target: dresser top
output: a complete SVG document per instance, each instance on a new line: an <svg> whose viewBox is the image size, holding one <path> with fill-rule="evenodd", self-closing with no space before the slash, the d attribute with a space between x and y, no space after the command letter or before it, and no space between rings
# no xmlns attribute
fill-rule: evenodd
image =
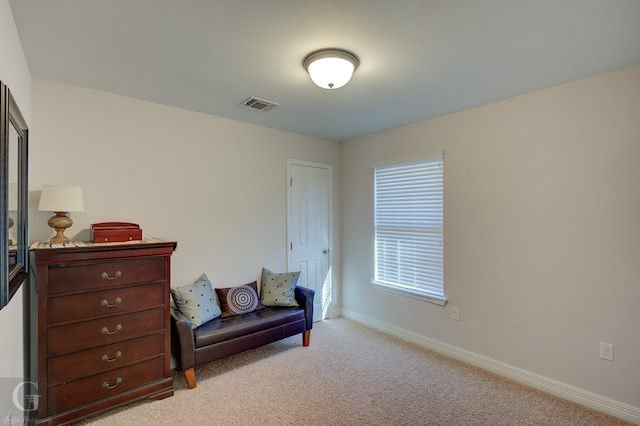
<svg viewBox="0 0 640 426"><path fill-rule="evenodd" d="M29 250L48 249L82 248L100 248L112 246L134 246L148 244L172 243L176 245L174 241L166 239L153 237L147 237L140 240L136 240L123 242L106 242L96 243L89 241L70 241L69 243L61 244L53 244L47 241L41 241L32 243Z"/></svg>
<svg viewBox="0 0 640 426"><path fill-rule="evenodd" d="M36 242L31 245L30 251L34 256L36 265L41 264L48 264L89 261L96 261L114 259L135 258L162 255L170 255L177 247L178 242L156 238L145 238L141 240L123 242L101 243L95 243L88 241L75 241L65 244L51 244L47 242Z"/></svg>

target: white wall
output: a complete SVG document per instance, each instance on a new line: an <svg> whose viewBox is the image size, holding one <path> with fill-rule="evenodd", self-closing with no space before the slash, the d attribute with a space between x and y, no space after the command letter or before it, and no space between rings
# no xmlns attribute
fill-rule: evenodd
<svg viewBox="0 0 640 426"><path fill-rule="evenodd" d="M2 349L0 353L0 376L3 380L0 384L0 419L6 419L10 412L16 419L23 414L13 405L11 394L14 388L8 378L22 379L24 367L23 358L23 288L21 287L7 306L0 311L0 342L2 342ZM17 102L27 123L31 124L31 77L14 22L8 0L0 0L0 80L8 86Z"/></svg>
<svg viewBox="0 0 640 426"><path fill-rule="evenodd" d="M31 76L27 62L20 41L8 0L0 0L0 80L8 86L21 110L21 112L28 124L31 124Z"/></svg>
<svg viewBox="0 0 640 426"><path fill-rule="evenodd" d="M36 125L32 134L31 157L30 237L32 241L49 239L54 232L45 224L52 213L37 211L40 189L43 183L79 185L84 189L85 212L70 214L75 223L66 233L72 240L89 240L91 223L107 221L125 221L139 223L145 236L164 237L178 241L178 247L172 258L172 286L178 286L193 282L204 271L218 288L248 283L258 278L263 266L275 271L286 271L286 187L287 158L332 164L334 174L334 212L339 211L340 151L338 143L271 129L180 109L36 78L33 87L33 114ZM335 214L333 242L339 241L339 218ZM340 252L336 244L332 250L335 267ZM334 282L341 272L334 269Z"/></svg>
<svg viewBox="0 0 640 426"><path fill-rule="evenodd" d="M640 410L640 341L638 337L640 286L640 66L635 66L346 142L342 145L343 313L370 323L429 338L633 407ZM409 156L445 150L445 291L450 303L446 308L372 288L372 162ZM614 363L599 359L599 341L614 343ZM460 322L450 319L450 307L460 308Z"/></svg>

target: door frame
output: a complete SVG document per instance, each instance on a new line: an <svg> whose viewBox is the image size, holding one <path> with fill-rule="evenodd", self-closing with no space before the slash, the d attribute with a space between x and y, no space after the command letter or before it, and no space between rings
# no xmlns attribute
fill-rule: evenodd
<svg viewBox="0 0 640 426"><path fill-rule="evenodd" d="M291 253L290 247L292 231L291 228L291 189L292 191L291 181L292 177L291 172L291 166L301 166L327 169L329 174L328 189L328 235L327 240L329 251L329 265L331 268L332 262L332 257L331 256L333 251L332 242L333 223L332 196L332 184L333 176L331 164L322 163L291 159L287 159L287 210L286 217L287 225L286 246L287 260L286 258L287 270L289 272Z"/></svg>
<svg viewBox="0 0 640 426"><path fill-rule="evenodd" d="M332 165L324 163L314 162L292 159L287 159L287 211L286 216L287 224L286 247L287 258L286 256L287 271L291 272L291 267L290 263L292 258L291 254L292 250L291 247L293 232L291 228L292 224L291 215L292 199L292 187L291 183L293 166L299 166L326 169L328 173L328 198L327 202L328 224L327 246L329 250L328 257L328 270L327 272L330 276L331 292L335 292L333 276L333 258L332 256L334 251L332 243L333 223L333 197L332 199L333 174ZM325 312L328 307L324 307Z"/></svg>

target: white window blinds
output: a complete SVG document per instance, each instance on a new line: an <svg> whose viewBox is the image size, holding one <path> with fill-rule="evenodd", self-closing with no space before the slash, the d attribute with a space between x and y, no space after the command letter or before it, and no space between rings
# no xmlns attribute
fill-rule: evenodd
<svg viewBox="0 0 640 426"><path fill-rule="evenodd" d="M435 299L435 303L444 304L443 271L443 157L431 160L380 167L374 167L375 193L374 213L375 235L375 267L374 282L408 294L429 299Z"/></svg>

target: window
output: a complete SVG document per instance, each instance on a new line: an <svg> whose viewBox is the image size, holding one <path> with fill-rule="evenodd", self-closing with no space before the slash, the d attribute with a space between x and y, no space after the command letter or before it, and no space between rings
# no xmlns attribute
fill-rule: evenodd
<svg viewBox="0 0 640 426"><path fill-rule="evenodd" d="M374 212L375 242L375 261L374 284L384 289L424 299L445 306L443 275L443 154L437 158L424 161L390 165L374 166L374 187L375 191Z"/></svg>

